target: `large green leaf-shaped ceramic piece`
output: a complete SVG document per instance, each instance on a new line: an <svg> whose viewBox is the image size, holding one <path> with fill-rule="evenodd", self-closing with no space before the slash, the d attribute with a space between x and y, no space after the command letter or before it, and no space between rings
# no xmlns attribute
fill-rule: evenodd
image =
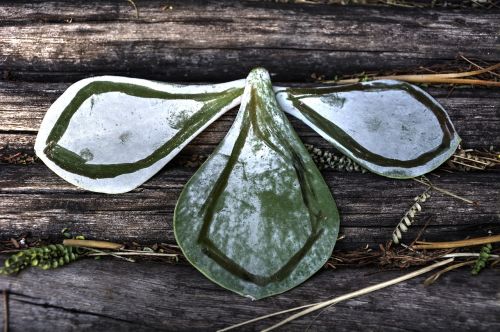
<svg viewBox="0 0 500 332"><path fill-rule="evenodd" d="M443 163L455 152L460 140L446 112L438 102L425 92L417 87L407 83L397 81L382 80L335 87L315 88L276 88L277 99L283 110L302 120L342 152L366 168L380 175L397 178L408 178L418 176L431 171Z"/></svg>
<svg viewBox="0 0 500 332"><path fill-rule="evenodd" d="M68 182L88 190L107 193L119 193L131 190L142 184L157 172L200 132L226 111L239 104L245 80L213 85L198 85L184 86L130 78L110 76L102 76L79 81L71 86L55 101L46 114L39 131L35 145L35 151L48 167Z"/></svg>
<svg viewBox="0 0 500 332"><path fill-rule="evenodd" d="M174 228L177 241L188 260L210 279L224 287L242 295L257 299L283 292L301 283L322 267L331 254L339 230L339 215L329 189L305 148L276 102L268 73L263 69L254 69L248 76L239 112L231 129L215 151L187 183L178 201L174 216Z"/></svg>

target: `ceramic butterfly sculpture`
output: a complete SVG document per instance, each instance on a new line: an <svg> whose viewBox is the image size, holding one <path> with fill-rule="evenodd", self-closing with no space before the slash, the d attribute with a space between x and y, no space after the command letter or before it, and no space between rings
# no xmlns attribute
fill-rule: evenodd
<svg viewBox="0 0 500 332"><path fill-rule="evenodd" d="M460 140L445 110L429 95L413 85L396 81L376 81L336 87L314 88L273 88L267 70L258 68L251 71L247 79L222 84L185 86L123 77L106 76L84 79L70 86L50 108L44 118L35 143L36 153L50 169L67 181L84 189L106 193L123 193L136 188L155 174L204 129L228 110L240 104L239 111L230 130L208 159L185 185L175 208L174 219L175 236L187 259L209 279L239 294L258 299L283 292L300 284L321 268L332 252L339 231L339 214L329 188L284 113L288 113L303 121L342 152L372 172L391 178L410 178L429 172L449 158L458 146Z"/></svg>

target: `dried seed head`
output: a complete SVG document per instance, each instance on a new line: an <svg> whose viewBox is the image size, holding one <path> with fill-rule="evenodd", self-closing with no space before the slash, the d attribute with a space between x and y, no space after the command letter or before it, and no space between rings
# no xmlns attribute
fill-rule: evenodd
<svg viewBox="0 0 500 332"><path fill-rule="evenodd" d="M309 144L305 144L305 146L311 155L312 159L320 170L327 169L337 170L338 171L353 172L353 171L365 173L367 171L349 158L343 155L338 156L331 152L322 150Z"/></svg>
<svg viewBox="0 0 500 332"><path fill-rule="evenodd" d="M430 195L427 191L419 195L414 198L414 203L404 215L398 224L393 232L392 236L394 244L398 244L402 238L402 232L407 232L409 227L412 225L418 212L422 211L421 203L425 202L429 197L430 199Z"/></svg>
<svg viewBox="0 0 500 332"><path fill-rule="evenodd" d="M26 249L19 252L11 256L4 262L4 266L0 270L0 274L12 274L17 273L29 266L35 266L44 269L55 268L66 264L79 258L78 254L73 253L74 248L65 246L60 244L55 245L50 245L42 247Z"/></svg>
<svg viewBox="0 0 500 332"><path fill-rule="evenodd" d="M411 225L412 222L408 216L405 216L403 219L404 223L408 226L412 226ZM412 216L411 216L412 218L414 217Z"/></svg>

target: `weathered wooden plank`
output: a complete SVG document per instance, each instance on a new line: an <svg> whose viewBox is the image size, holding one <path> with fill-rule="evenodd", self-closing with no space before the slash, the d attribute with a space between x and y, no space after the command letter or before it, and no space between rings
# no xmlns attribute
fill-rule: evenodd
<svg viewBox="0 0 500 332"><path fill-rule="evenodd" d="M174 330L205 331L223 327L262 315L296 306L319 301L402 275L404 271L386 271L381 273L375 269L353 269L323 270L302 285L286 293L255 302L229 292L214 284L188 265L171 265L151 262L129 263L116 260L84 260L53 271L32 270L15 277L0 277L0 288L10 290L10 325L13 331L23 330L49 331L70 329L119 331L130 330ZM282 329L288 331L302 331L308 328L315 331L385 330L390 331L424 330L491 331L500 329L500 296L497 292L499 269L487 269L478 277L472 277L467 268L446 274L430 287L422 286L423 276L378 292L341 303L320 314L314 314L293 322ZM274 318L244 330L260 329L278 320Z"/></svg>
<svg viewBox="0 0 500 332"><path fill-rule="evenodd" d="M67 183L55 175L42 164L28 166L4 165L0 166L0 238L7 239L29 231L34 236L60 241L62 228L69 227L75 233L92 238L102 238L115 241L135 241L146 243L175 241L172 227L173 209L183 186L195 170L169 165L152 179L132 192L118 195L109 195L83 191ZM392 230L412 203L414 197L424 191L425 187L411 180L400 181L369 174L334 172L324 172L325 178L331 189L342 216L342 232L347 237L338 244L338 249L349 249L358 248L367 244L374 245L389 240ZM422 217L405 238L411 239L430 216L430 227L424 236L430 239L460 239L467 235L487 235L489 231L500 232L499 204L500 200L500 172L490 172L445 174L442 178L432 178L436 185L472 200L477 201L480 205L470 205L439 193L434 193L432 198L423 205Z"/></svg>
<svg viewBox="0 0 500 332"><path fill-rule="evenodd" d="M36 298L26 295L10 294L9 305L9 331L76 331L90 331L95 329L102 331L145 331L150 330L145 325L126 320L113 318L101 313L90 313L80 312L72 308L59 307L50 305L43 299ZM3 323L1 316L0 323Z"/></svg>
<svg viewBox="0 0 500 332"><path fill-rule="evenodd" d="M0 81L0 148L8 145L12 151L16 150L31 151L34 143L34 136L40 124L47 109L69 85L68 83L37 83ZM500 129L500 91L496 89L457 89L450 93L449 89L437 88L429 88L429 92L446 108L463 141L463 146L470 148L488 147L492 145L496 147L500 146L500 137L497 133ZM236 112L232 111L222 117L192 142L188 149L188 153L198 153L205 154L210 153L225 135L232 123ZM305 142L320 146L327 147L332 146L301 122L289 117L294 127Z"/></svg>
<svg viewBox="0 0 500 332"><path fill-rule="evenodd" d="M467 56L493 61L500 61L500 37L495 24L500 18L499 10L483 11L353 7L341 7L301 4L277 4L272 2L174 1L136 1L141 16L137 19L130 2L118 0L87 3L64 1L3 1L0 5L0 75L5 79L38 80L42 83L0 81L0 149L0 153L31 152L37 129L46 110L69 84L52 81L73 82L80 78L107 73L168 81L224 81L245 76L251 67L262 64L272 72L274 81L306 81L313 72L330 75L368 70L401 69L446 62L462 51ZM144 262L134 264L113 260L86 260L55 271L32 270L17 277L0 277L0 289L10 289L10 326L13 331L96 330L116 331L169 330L211 330L274 311L320 300L400 275L402 271L373 274L377 269L324 270L295 290L263 301L251 302L218 287L189 266ZM142 243L173 242L172 213L181 188L195 170L182 164L193 154L208 154L226 133L234 117L234 110L215 123L188 146L182 154L150 181L131 193L110 196L82 191L64 182L41 164L26 166L0 164L0 240L26 233L54 241L61 241L61 228L70 227L73 234L121 242L134 241ZM498 270L488 269L478 278L472 278L466 270L452 272L427 289L421 285L422 278L361 298L342 303L319 316L313 315L288 326L284 330L377 330L500 330L500 295L498 291ZM336 250L347 250L387 242L395 225L423 187L413 181L395 181L369 174L328 172L323 172L341 211L344 239L338 242ZM435 184L481 204L472 206L435 192L423 206L423 212L405 239L411 240L430 217L430 225L422 237L429 240L448 240L500 232L500 172L444 174L441 178L431 177ZM431 87L430 92L446 107L467 147L480 148L500 145L500 94L494 89L458 89L449 94L447 89ZM303 125L292 119L293 124L305 142L325 147L330 145Z"/></svg>
<svg viewBox="0 0 500 332"><path fill-rule="evenodd" d="M497 10L473 11L423 9L418 11L392 7L342 7L302 4L277 4L272 2L170 1L171 10L163 10L164 1L142 1L138 4L140 16L136 19L133 7L127 1L106 1L84 5L68 1L41 1L36 3L7 2L0 5L0 61L0 71L6 71L5 76L17 79L42 80L73 80L93 74L110 73L164 80L206 81L220 81L244 77L253 66L264 66L280 81L304 81L314 72L331 75L350 72L414 67L444 62L454 58L462 51L468 56L494 61L500 60L499 37L495 22L500 21L500 14Z"/></svg>

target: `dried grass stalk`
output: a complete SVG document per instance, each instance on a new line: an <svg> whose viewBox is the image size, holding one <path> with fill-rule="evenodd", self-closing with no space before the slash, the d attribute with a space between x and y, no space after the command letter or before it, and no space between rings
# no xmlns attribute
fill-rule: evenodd
<svg viewBox="0 0 500 332"><path fill-rule="evenodd" d="M262 331L265 332L273 330L294 320L310 313L346 300L367 294L396 284L416 277L431 271L437 268L453 262L454 258L450 258L443 261L438 262L426 267L399 277L374 285L325 301L298 307L266 315L219 330L218 332L227 331L267 318L297 310L305 309L297 313Z"/></svg>

